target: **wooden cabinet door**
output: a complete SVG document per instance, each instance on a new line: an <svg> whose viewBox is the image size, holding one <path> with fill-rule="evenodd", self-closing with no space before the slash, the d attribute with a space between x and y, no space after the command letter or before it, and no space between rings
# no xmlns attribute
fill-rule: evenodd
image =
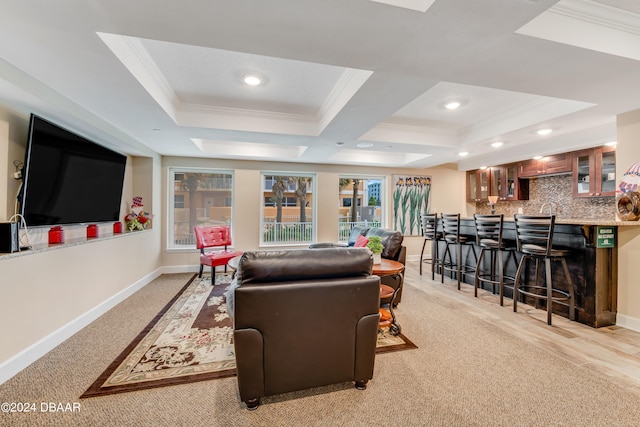
<svg viewBox="0 0 640 427"><path fill-rule="evenodd" d="M514 164L516 163L503 166L502 176L503 178L503 191L501 195L501 200L509 201L516 200L529 200L529 180L520 180L518 174L518 164Z"/></svg>
<svg viewBox="0 0 640 427"><path fill-rule="evenodd" d="M477 197L478 192L477 171L473 170L467 172L467 202L474 202L477 200L478 196Z"/></svg>
<svg viewBox="0 0 640 427"><path fill-rule="evenodd" d="M478 200L479 201L483 201L488 200L491 182L491 169L478 170Z"/></svg>
<svg viewBox="0 0 640 427"><path fill-rule="evenodd" d="M477 202L485 200L488 200L488 198L491 180L491 172L490 169L467 171L467 201L472 202Z"/></svg>
<svg viewBox="0 0 640 427"><path fill-rule="evenodd" d="M570 173L572 170L572 159L569 153L564 153L547 156L539 160L534 159L525 161L519 163L518 174L521 177L531 177L566 173Z"/></svg>
<svg viewBox="0 0 640 427"><path fill-rule="evenodd" d="M499 196L499 200L503 200L503 195L505 191L505 185L504 168L500 166L496 167L490 167L490 191L488 195L495 195Z"/></svg>
<svg viewBox="0 0 640 427"><path fill-rule="evenodd" d="M592 176L594 175L595 161L593 148L572 153L572 175L573 197L593 197L595 194L594 185L595 187L595 179L592 183Z"/></svg>
<svg viewBox="0 0 640 427"><path fill-rule="evenodd" d="M615 147L608 147L606 146L597 148L595 155L596 175L594 179L597 184L596 192L599 193L598 196L615 196L616 184L616 176L615 172L616 166L616 152Z"/></svg>
<svg viewBox="0 0 640 427"><path fill-rule="evenodd" d="M582 150L572 153L572 175L573 197L606 197L615 195L615 147L598 147L593 149Z"/></svg>
<svg viewBox="0 0 640 427"><path fill-rule="evenodd" d="M551 174L568 173L572 171L572 167L571 156L567 153L560 154L552 155L544 157L541 161L545 163L542 168L543 174L547 175Z"/></svg>
<svg viewBox="0 0 640 427"><path fill-rule="evenodd" d="M527 177L538 176L542 171L540 167L540 161L532 159L518 163L518 176L523 177Z"/></svg>

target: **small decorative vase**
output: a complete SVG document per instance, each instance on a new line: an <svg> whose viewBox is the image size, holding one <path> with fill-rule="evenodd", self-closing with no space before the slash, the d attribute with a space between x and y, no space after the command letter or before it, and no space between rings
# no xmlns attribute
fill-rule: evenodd
<svg viewBox="0 0 640 427"><path fill-rule="evenodd" d="M379 253L374 253L373 256L373 264L379 265L380 263L381 265L381 254Z"/></svg>

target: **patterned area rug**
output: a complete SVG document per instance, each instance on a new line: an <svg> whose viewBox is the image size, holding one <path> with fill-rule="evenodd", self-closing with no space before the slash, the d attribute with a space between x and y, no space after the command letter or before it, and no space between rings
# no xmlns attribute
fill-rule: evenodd
<svg viewBox="0 0 640 427"><path fill-rule="evenodd" d="M233 340L233 325L227 311L224 293L231 280L230 274L216 274L214 287L209 276L205 275L200 279L195 274L178 294L150 323L89 388L80 398L83 398L226 377L235 376L235 364ZM417 348L414 344L401 334L394 336L384 329L378 333L377 353Z"/></svg>

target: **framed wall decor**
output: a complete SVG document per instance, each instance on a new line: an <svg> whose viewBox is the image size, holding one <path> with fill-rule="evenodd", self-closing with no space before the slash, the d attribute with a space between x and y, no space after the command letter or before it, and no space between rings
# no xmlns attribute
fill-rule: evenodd
<svg viewBox="0 0 640 427"><path fill-rule="evenodd" d="M393 229L400 231L404 236L412 236L421 235L420 216L421 214L430 212L430 195L432 182L430 176L417 176L393 175Z"/></svg>

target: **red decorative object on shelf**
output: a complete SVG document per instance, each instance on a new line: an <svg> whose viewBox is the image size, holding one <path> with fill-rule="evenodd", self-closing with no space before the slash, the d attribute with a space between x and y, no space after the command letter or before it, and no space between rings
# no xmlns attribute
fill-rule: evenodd
<svg viewBox="0 0 640 427"><path fill-rule="evenodd" d="M116 234L121 234L123 231L123 226L122 222L118 221L113 224L113 233Z"/></svg>
<svg viewBox="0 0 640 427"><path fill-rule="evenodd" d="M87 238L97 238L98 236L98 226L95 224L89 224L87 227Z"/></svg>
<svg viewBox="0 0 640 427"><path fill-rule="evenodd" d="M49 244L59 244L64 243L64 231L61 226L55 226L51 228L50 229L48 233L48 240Z"/></svg>
<svg viewBox="0 0 640 427"><path fill-rule="evenodd" d="M130 231L142 230L146 229L149 224L150 226L153 216L149 213L144 211L144 207L142 203L142 197L138 196L133 198L133 202L130 209L130 213L125 216L125 220L127 227Z"/></svg>

